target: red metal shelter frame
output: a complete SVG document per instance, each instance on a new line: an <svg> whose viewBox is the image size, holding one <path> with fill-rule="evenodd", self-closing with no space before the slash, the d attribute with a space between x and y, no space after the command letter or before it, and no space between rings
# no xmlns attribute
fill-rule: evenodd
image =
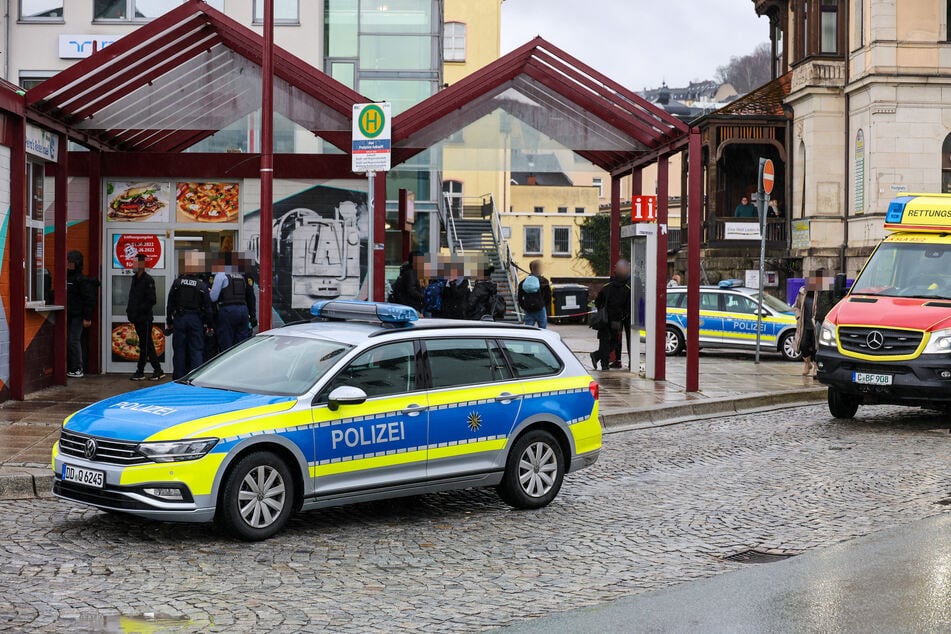
<svg viewBox="0 0 951 634"><path fill-rule="evenodd" d="M640 174L644 166L658 161L658 223L667 225L668 157L689 148L688 255L688 323L697 324L699 315L699 268L700 160L699 133L668 113L541 38L537 38L396 117L393 124L394 163L401 163L499 107L519 118L519 106L497 98L511 88L549 107L556 107L559 101L576 107L563 110L568 126L579 126L589 131L593 128L604 131L604 148L572 147L570 139L554 130L545 132L582 157L611 174L611 263L620 257L620 182L622 177L632 175L634 196L641 193ZM664 332L666 317L667 232L660 231L658 250L658 280L656 378L665 379ZM698 330L688 329L687 391L699 391ZM609 135L616 140L627 139L626 147L610 147ZM556 97L546 103L544 95Z"/></svg>

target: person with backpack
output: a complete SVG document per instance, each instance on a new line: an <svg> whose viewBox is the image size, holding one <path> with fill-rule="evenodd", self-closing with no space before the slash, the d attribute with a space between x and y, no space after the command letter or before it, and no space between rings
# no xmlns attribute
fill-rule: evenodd
<svg viewBox="0 0 951 634"><path fill-rule="evenodd" d="M465 276L462 264L458 262L450 262L449 278L442 293L442 314L445 319L467 319L468 303L472 291L469 281Z"/></svg>
<svg viewBox="0 0 951 634"><path fill-rule="evenodd" d="M435 275L429 279L428 283L424 290L424 312L425 316L435 318L443 317L443 296L447 281L444 270L440 267L440 270L436 271Z"/></svg>
<svg viewBox="0 0 951 634"><path fill-rule="evenodd" d="M67 255L67 292L66 296L67 330L67 376L74 378L84 377L85 358L83 342L85 332L91 325L96 311L98 280L84 275L82 271L84 260L81 252L72 249Z"/></svg>
<svg viewBox="0 0 951 634"><path fill-rule="evenodd" d="M387 300L388 302L409 306L422 313L425 307L425 295L419 280L419 273L423 265L423 256L418 252L412 252L407 262L402 265L398 276L391 286L391 292Z"/></svg>
<svg viewBox="0 0 951 634"><path fill-rule="evenodd" d="M530 326L534 325L542 329L547 329L548 308L551 304L552 290L549 282L542 274L542 262L534 259L530 264L530 274L519 283L517 294L517 301L524 314L523 323Z"/></svg>
<svg viewBox="0 0 951 634"><path fill-rule="evenodd" d="M491 278L495 268L490 265L484 271L484 277L475 283L468 299L467 318L473 320L480 320L488 318L490 320L500 320L504 318L507 308L504 298L499 295L497 285Z"/></svg>

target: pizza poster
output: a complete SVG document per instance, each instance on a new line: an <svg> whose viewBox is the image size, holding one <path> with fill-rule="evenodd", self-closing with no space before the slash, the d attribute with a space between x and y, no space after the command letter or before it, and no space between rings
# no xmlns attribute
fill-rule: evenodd
<svg viewBox="0 0 951 634"><path fill-rule="evenodd" d="M141 181L137 182L121 181L108 181L106 185L106 219L111 222L150 222L163 223L169 221L170 197L170 184L166 182L159 182Z"/></svg>
<svg viewBox="0 0 951 634"><path fill-rule="evenodd" d="M139 338L132 323L117 323L113 325L111 336L111 357L113 362L137 362L139 358ZM160 362L165 362L166 338L164 334L164 323L153 323L151 333L153 345Z"/></svg>
<svg viewBox="0 0 951 634"><path fill-rule="evenodd" d="M238 222L240 210L240 185L236 182L192 182L177 182L176 187L176 220L180 223L233 223Z"/></svg>
<svg viewBox="0 0 951 634"><path fill-rule="evenodd" d="M162 236L151 234L114 234L112 252L113 260L112 269L130 269L134 268L138 254L144 254L146 258L145 265L147 269L161 269L165 268L164 242Z"/></svg>

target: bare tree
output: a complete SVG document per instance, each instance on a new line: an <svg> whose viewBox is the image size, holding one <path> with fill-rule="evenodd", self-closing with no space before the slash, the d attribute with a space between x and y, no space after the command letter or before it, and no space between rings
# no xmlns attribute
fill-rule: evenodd
<svg viewBox="0 0 951 634"><path fill-rule="evenodd" d="M731 84L740 94L746 94L770 80L771 48L769 43L762 43L755 48L753 52L747 55L731 57L729 63L717 69L716 78L718 82Z"/></svg>

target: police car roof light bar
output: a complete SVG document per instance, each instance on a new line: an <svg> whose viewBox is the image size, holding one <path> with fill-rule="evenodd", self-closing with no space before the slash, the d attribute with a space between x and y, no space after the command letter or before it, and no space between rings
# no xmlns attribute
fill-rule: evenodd
<svg viewBox="0 0 951 634"><path fill-rule="evenodd" d="M719 282L718 287L721 288L739 288L744 286L744 281L737 279L727 279Z"/></svg>
<svg viewBox="0 0 951 634"><path fill-rule="evenodd" d="M376 302L370 302L355 300L323 300L314 303L311 308L311 315L315 317L336 320L352 321L404 325L417 321L419 316L415 309L404 305Z"/></svg>

